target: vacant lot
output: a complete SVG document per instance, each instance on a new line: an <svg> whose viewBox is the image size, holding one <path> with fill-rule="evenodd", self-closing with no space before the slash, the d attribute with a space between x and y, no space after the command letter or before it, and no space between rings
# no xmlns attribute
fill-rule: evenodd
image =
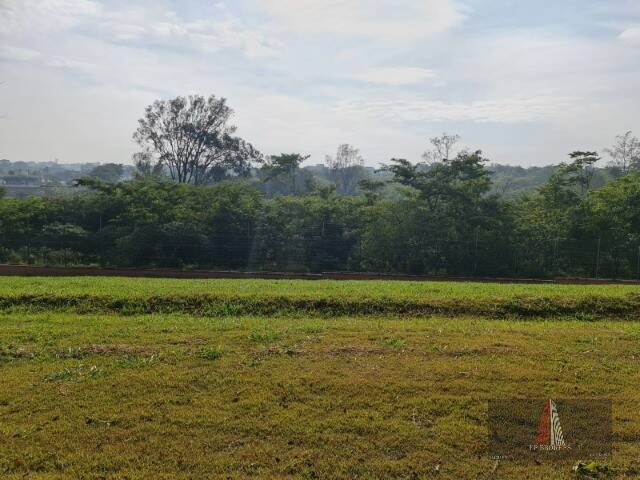
<svg viewBox="0 0 640 480"><path fill-rule="evenodd" d="M611 398L614 402L614 456L607 461L615 478L637 478L640 473L640 392L640 324L616 319L486 318L475 316L334 315L319 302L313 315L255 316L221 315L78 313L72 304L52 313L11 302L0 316L0 475L4 478L340 478L502 478L509 479L574 478L573 462L557 464L491 460L487 455L487 400L494 398ZM586 299L595 296L627 302L638 287L515 286L379 283L126 280L109 279L1 279L0 298L31 295L126 299L224 294L228 298L269 296L407 300L480 298L484 301L530 296L535 298Z"/></svg>
<svg viewBox="0 0 640 480"><path fill-rule="evenodd" d="M138 278L90 277L0 277L0 295L43 294L70 295L115 295L121 297L140 297L178 295L198 295L211 294L266 297L283 296L294 298L339 298L343 297L372 298L387 298L409 300L417 300L427 297L443 297L461 299L472 297L497 297L538 296L583 298L593 296L625 297L631 294L640 295L640 285L567 285L545 284L509 284L497 283L385 281L381 280L359 281L322 280L317 281L299 280L263 280L227 279L195 280Z"/></svg>
<svg viewBox="0 0 640 480"><path fill-rule="evenodd" d="M251 315L255 316L308 315L327 317L346 315L476 315L491 317L569 317L581 319L608 318L640 319L640 285L511 285L483 283L364 281L244 280L202 280L130 279L95 277L70 278L0 277L0 310L18 309L32 311L63 311L79 313L160 314L187 313L205 316Z"/></svg>

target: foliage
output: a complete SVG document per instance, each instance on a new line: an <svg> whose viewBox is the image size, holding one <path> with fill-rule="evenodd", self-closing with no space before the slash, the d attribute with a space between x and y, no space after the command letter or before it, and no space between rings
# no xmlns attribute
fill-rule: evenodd
<svg viewBox="0 0 640 480"><path fill-rule="evenodd" d="M171 181L144 155L138 157L140 174L131 180L113 183L91 176L76 181L79 187L72 195L22 199L0 199L0 260L33 264L98 264L106 266L202 268L242 270L390 272L412 274L501 277L548 277L559 276L635 278L640 274L640 175L634 171L620 178L606 179L594 169L599 158L596 152L576 151L570 154L570 161L540 174L546 181L536 190L506 199L498 197L488 162L481 152L462 151L448 159L454 141L433 143L443 149L440 161L416 165L404 159L394 159L378 173L363 179L348 169L360 169L357 150L345 144L338 156L343 167L325 171L334 181L318 180L299 167L307 157L294 153L270 157L257 172L258 179L232 178L214 185L196 185Z"/></svg>
<svg viewBox="0 0 640 480"><path fill-rule="evenodd" d="M95 178L108 183L115 183L121 180L124 173L124 169L123 165L119 164L110 163L108 164L100 165L96 167L89 173L89 177Z"/></svg>
<svg viewBox="0 0 640 480"><path fill-rule="evenodd" d="M144 150L138 160L142 172L148 172L150 159L155 157L156 165L167 169L172 179L180 183L189 183L200 185L218 182L228 177L230 172L241 176L249 174L252 162L261 161L261 154L243 139L233 136L237 128L229 123L234 112L227 106L226 99L213 96L207 98L197 95L163 101L158 100L146 108L144 118L139 120L139 126L134 135L134 139Z"/></svg>
<svg viewBox="0 0 640 480"><path fill-rule="evenodd" d="M270 183L276 185L270 185L269 192L273 195L274 191L290 195L297 195L309 185L310 179L300 171L301 164L310 157L295 153L293 154L283 154L269 157L263 165L261 169L261 181L264 183Z"/></svg>
<svg viewBox="0 0 640 480"><path fill-rule="evenodd" d="M609 465L594 461L589 462L579 462L573 467L573 471L581 478L610 478L614 471Z"/></svg>

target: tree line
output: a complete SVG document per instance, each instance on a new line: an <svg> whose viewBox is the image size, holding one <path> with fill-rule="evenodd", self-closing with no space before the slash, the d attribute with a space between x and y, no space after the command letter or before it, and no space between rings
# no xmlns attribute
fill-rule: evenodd
<svg viewBox="0 0 640 480"><path fill-rule="evenodd" d="M340 146L334 156L326 158L326 176L321 182L300 166L309 157L299 152L266 157L239 136L230 121L233 113L223 98L195 96L156 102L147 108L133 137L142 148L135 156L136 174L132 180L110 182L95 176L79 179L74 193L51 198L0 199L0 261L37 264L97 264L107 266L205 268L244 270L388 272L438 275L532 277L569 276L632 278L640 276L640 143L630 132L617 138L615 146L607 152L612 162L605 177L596 165L602 160L597 152L576 150L537 189L509 198L496 194L488 161L482 152L458 148L459 136L445 135L432 139L431 148L418 163L393 157L374 175L366 175L360 151L347 144Z"/></svg>

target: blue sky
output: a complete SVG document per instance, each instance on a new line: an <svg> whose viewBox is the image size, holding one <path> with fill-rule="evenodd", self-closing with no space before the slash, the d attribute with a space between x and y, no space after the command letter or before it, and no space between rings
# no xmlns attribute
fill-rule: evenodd
<svg viewBox="0 0 640 480"><path fill-rule="evenodd" d="M136 148L130 137L145 106L155 99L194 93L227 97L234 110L239 133L265 153L300 152L313 155L309 163L319 163L341 143L351 143L360 149L368 165L376 165L396 156L418 161L430 138L446 131L460 134L466 147L483 150L493 162L527 166L561 162L574 149L603 150L619 134L631 129L640 135L640 0L565 0L561 2L516 0L126 0L0 0L0 131L0 157L14 160L43 161L57 158L62 162L91 161L129 163Z"/></svg>

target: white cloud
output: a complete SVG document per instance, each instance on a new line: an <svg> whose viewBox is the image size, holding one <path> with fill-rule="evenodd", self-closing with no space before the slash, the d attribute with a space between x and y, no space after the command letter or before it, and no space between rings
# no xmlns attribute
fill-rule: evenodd
<svg viewBox="0 0 640 480"><path fill-rule="evenodd" d="M236 49L242 51L249 58L272 56L280 44L257 29L252 29L243 24L239 19L229 14L220 19L213 20L205 19L194 21L186 21L171 11L159 9L150 14L148 10L137 8L129 8L115 12L107 12L101 20L98 27L107 39L113 39L122 43L145 46L153 45L168 48L180 48L208 52L215 52L225 49Z"/></svg>
<svg viewBox="0 0 640 480"><path fill-rule="evenodd" d="M419 158L424 148L425 138L414 131L383 122L372 116L342 109L334 103L318 103L308 101L287 95L249 95L230 96L229 100L236 111L236 120L240 128L239 132L265 153L279 153L283 151L295 151L311 155L310 163L321 163L326 154L334 153L337 146L342 143L350 143L360 148L368 165L375 165L394 156L403 156L409 158Z"/></svg>
<svg viewBox="0 0 640 480"><path fill-rule="evenodd" d="M89 35L102 35L105 40L144 46L153 45L171 48L180 48L208 52L214 52L226 49L240 50L249 58L271 56L280 45L276 40L270 38L259 29L246 26L240 19L228 13L223 13L222 18L210 19L205 18L194 21L186 21L174 12L159 6L153 9L134 6L123 9L110 9L94 0L0 0L0 34L9 35L21 34L31 36L68 30L75 27L82 27L82 33ZM224 10L224 4L220 4L218 8Z"/></svg>
<svg viewBox="0 0 640 480"><path fill-rule="evenodd" d="M0 0L0 64L5 82L0 89L5 117L0 134L1 155L14 159L46 159L57 154L63 161L86 160L88 150L97 161L127 161L135 147L129 138L145 106L155 99L194 93L224 95L236 111L240 134L266 153L295 150L312 154L318 162L339 143L350 142L361 148L370 165L394 156L417 159L426 147L426 138L443 130L459 132L469 145L498 152L493 160L546 163L556 154L578 148L600 148L617 133L634 128L638 109L636 44L640 25L626 12L626 23L606 23L614 37L591 36L582 23L579 30L550 28L545 19L533 17L522 25L475 0L242 0L222 2L215 0ZM460 26L466 15L474 15L472 28L460 29L440 41L425 41L431 35ZM474 11L463 9L462 3L474 4ZM268 61L246 60L268 56Z"/></svg>
<svg viewBox="0 0 640 480"><path fill-rule="evenodd" d="M91 0L1 0L0 5L0 34L41 33L58 30L64 30L76 25L86 19L99 15L102 9L100 4Z"/></svg>
<svg viewBox="0 0 640 480"><path fill-rule="evenodd" d="M450 121L454 122L467 121L485 123L501 123L508 124L548 120L556 117L576 103L578 99L557 97L530 97L495 100L487 100L453 103L440 101L413 99L407 100L343 102L338 108L339 112L355 116L361 116L374 117L402 122L441 122Z"/></svg>
<svg viewBox="0 0 640 480"><path fill-rule="evenodd" d="M0 59L12 61L37 63L49 67L73 70L87 73L94 71L98 67L94 64L76 60L60 56L48 56L39 51L26 48L5 45L0 48Z"/></svg>
<svg viewBox="0 0 640 480"><path fill-rule="evenodd" d="M41 58L42 54L35 50L26 48L18 47L8 45L4 45L0 47L0 58L5 60L16 61L27 61L36 60Z"/></svg>
<svg viewBox="0 0 640 480"><path fill-rule="evenodd" d="M354 78L367 82L389 86L400 86L420 83L435 76L434 72L428 69L413 67L379 67L370 69L362 73L354 75Z"/></svg>
<svg viewBox="0 0 640 480"><path fill-rule="evenodd" d="M640 25L625 29L619 36L620 39L631 43L636 43L640 44Z"/></svg>
<svg viewBox="0 0 640 480"><path fill-rule="evenodd" d="M45 59L44 63L45 65L54 68L59 68L72 70L85 73L91 73L95 72L99 68L95 64L87 62L80 61L58 56L54 56Z"/></svg>
<svg viewBox="0 0 640 480"><path fill-rule="evenodd" d="M378 0L373 7L370 0L257 0L264 10L287 29L302 33L329 33L347 36L374 38L384 40L415 40L446 31L460 24L465 17L461 9L453 0Z"/></svg>

